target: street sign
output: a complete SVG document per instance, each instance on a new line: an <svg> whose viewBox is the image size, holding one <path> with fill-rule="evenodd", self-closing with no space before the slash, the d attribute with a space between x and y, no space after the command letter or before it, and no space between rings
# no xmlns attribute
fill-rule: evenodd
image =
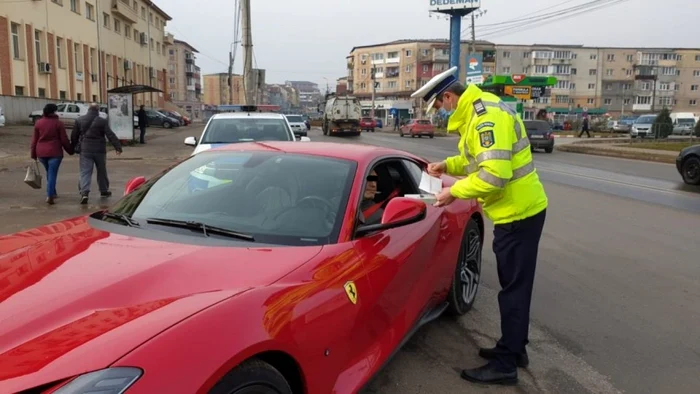
<svg viewBox="0 0 700 394"><path fill-rule="evenodd" d="M524 100L530 100L532 97L532 92L531 87L527 86L505 86L504 91L505 94Z"/></svg>
<svg viewBox="0 0 700 394"><path fill-rule="evenodd" d="M463 10L472 10L480 8L480 0L429 0L429 11L438 12L445 12Z"/></svg>
<svg viewBox="0 0 700 394"><path fill-rule="evenodd" d="M466 80L467 84L479 84L483 83L483 53L471 53L467 55L466 62L467 67Z"/></svg>
<svg viewBox="0 0 700 394"><path fill-rule="evenodd" d="M519 83L526 78L526 75L524 74L513 74L511 77L514 83L518 84Z"/></svg>

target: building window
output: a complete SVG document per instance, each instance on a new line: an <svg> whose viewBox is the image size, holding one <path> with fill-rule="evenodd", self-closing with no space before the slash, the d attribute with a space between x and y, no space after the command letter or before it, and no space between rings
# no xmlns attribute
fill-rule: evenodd
<svg viewBox="0 0 700 394"><path fill-rule="evenodd" d="M94 9L93 5L89 4L90 3L85 3L86 15L86 19L93 21L95 16L94 13Z"/></svg>
<svg viewBox="0 0 700 394"><path fill-rule="evenodd" d="M79 13L79 5L78 0L70 0L70 8L72 12Z"/></svg>
<svg viewBox="0 0 700 394"><path fill-rule="evenodd" d="M56 40L57 64L59 68L64 68L65 66L63 60L63 39L57 36Z"/></svg>
<svg viewBox="0 0 700 394"><path fill-rule="evenodd" d="M570 66L566 65L555 65L554 68L554 74L567 75L569 75L571 71L571 70Z"/></svg>
<svg viewBox="0 0 700 394"><path fill-rule="evenodd" d="M408 57L412 57L412 50L406 50L405 52L405 56Z"/></svg>
<svg viewBox="0 0 700 394"><path fill-rule="evenodd" d="M662 97L660 98L659 99L659 104L663 106L671 106L673 101L671 97Z"/></svg>
<svg viewBox="0 0 700 394"><path fill-rule="evenodd" d="M593 83L589 83L588 85L588 89L591 90L595 89L595 84Z"/></svg>
<svg viewBox="0 0 700 394"><path fill-rule="evenodd" d="M408 80L410 81L406 81L405 86L407 88L411 88L412 86L412 81Z"/></svg>
<svg viewBox="0 0 700 394"><path fill-rule="evenodd" d="M61 100L65 100L66 98L66 91L62 90L60 91L59 92L59 99Z"/></svg>
<svg viewBox="0 0 700 394"><path fill-rule="evenodd" d="M511 67L507 66L508 67L503 67L503 73L508 74L510 74L511 70Z"/></svg>
<svg viewBox="0 0 700 394"><path fill-rule="evenodd" d="M698 89L698 85L691 85L691 91L697 91Z"/></svg>
<svg viewBox="0 0 700 394"><path fill-rule="evenodd" d="M594 104L594 101L596 101L592 98L588 98L587 100L587 104L592 104L590 105Z"/></svg>
<svg viewBox="0 0 700 394"><path fill-rule="evenodd" d="M609 83L605 85L605 89L608 90L612 90L613 86L613 85Z"/></svg>
<svg viewBox="0 0 700 394"><path fill-rule="evenodd" d="M590 60L595 60L597 59L597 55L595 54L591 54L590 56Z"/></svg>
<svg viewBox="0 0 700 394"><path fill-rule="evenodd" d="M544 65L536 65L535 68L535 74L548 74L548 66Z"/></svg>
<svg viewBox="0 0 700 394"><path fill-rule="evenodd" d="M604 105L610 105L612 104L612 100L610 98L606 98L605 100L604 98Z"/></svg>
<svg viewBox="0 0 700 394"><path fill-rule="evenodd" d="M614 69L607 69L606 71L606 75L608 76L612 76L614 71L612 70Z"/></svg>
<svg viewBox="0 0 700 394"><path fill-rule="evenodd" d="M407 65L405 68L405 72L407 73L411 73L412 69L412 65Z"/></svg>
<svg viewBox="0 0 700 394"><path fill-rule="evenodd" d="M45 88L38 88L38 97L43 98L47 97L46 96L46 92Z"/></svg>
<svg viewBox="0 0 700 394"><path fill-rule="evenodd" d="M503 58L509 58L511 57L511 53L508 51L504 51L503 54Z"/></svg>
<svg viewBox="0 0 700 394"><path fill-rule="evenodd" d="M36 61L38 62L42 62L42 58L41 56L42 52L41 47L41 31L37 30L35 30L35 45Z"/></svg>
<svg viewBox="0 0 700 394"><path fill-rule="evenodd" d="M135 41L140 44L139 31L135 29L133 31L134 41Z"/></svg>
<svg viewBox="0 0 700 394"><path fill-rule="evenodd" d="M615 55L613 54L608 54L607 57L607 61L610 62L616 61L615 60Z"/></svg>
<svg viewBox="0 0 700 394"><path fill-rule="evenodd" d="M631 62L629 63L633 62L634 58L633 59L633 55L627 55L626 60L627 58L627 62Z"/></svg>
<svg viewBox="0 0 700 394"><path fill-rule="evenodd" d="M24 96L24 87L22 86L15 86L15 95L18 96Z"/></svg>
<svg viewBox="0 0 700 394"><path fill-rule="evenodd" d="M114 30L117 34L121 34L121 21L115 18L114 21Z"/></svg>
<svg viewBox="0 0 700 394"><path fill-rule="evenodd" d="M575 90L576 88L576 84L574 83L570 83L570 88L571 90Z"/></svg>
<svg viewBox="0 0 700 394"><path fill-rule="evenodd" d="M76 98L78 101L82 101L82 93L77 93Z"/></svg>
<svg viewBox="0 0 700 394"><path fill-rule="evenodd" d="M592 76L593 76L597 75L597 70L595 69L590 69L589 71L589 75Z"/></svg>
<svg viewBox="0 0 700 394"><path fill-rule="evenodd" d="M651 104L651 97L647 96L637 96L636 99L636 104L644 105L648 105Z"/></svg>
<svg viewBox="0 0 700 394"><path fill-rule="evenodd" d="M429 66L427 65L423 65L422 68L423 73L425 73L429 72Z"/></svg>
<svg viewBox="0 0 700 394"><path fill-rule="evenodd" d="M110 28L110 18L109 14L105 13L103 13L103 26L108 29Z"/></svg>
<svg viewBox="0 0 700 394"><path fill-rule="evenodd" d="M629 105L631 103L631 99L627 98L625 98L624 101L624 105Z"/></svg>
<svg viewBox="0 0 700 394"><path fill-rule="evenodd" d="M142 6L141 9L141 15L142 19L146 20L146 11L145 7Z"/></svg>
<svg viewBox="0 0 700 394"><path fill-rule="evenodd" d="M564 80L559 80L556 85L556 89L564 89L569 90L570 88L570 81Z"/></svg>
<svg viewBox="0 0 700 394"><path fill-rule="evenodd" d="M633 74L633 70L631 69L627 69L626 72L626 76L632 76Z"/></svg>
<svg viewBox="0 0 700 394"><path fill-rule="evenodd" d="M555 101L555 102L561 104L570 102L569 101L569 96L556 96Z"/></svg>
<svg viewBox="0 0 700 394"><path fill-rule="evenodd" d="M76 43L74 43L74 59L75 71L78 72L82 72L83 68L80 62L80 44Z"/></svg>
<svg viewBox="0 0 700 394"><path fill-rule="evenodd" d="M391 89L395 89L397 86L397 82L395 81L389 81L387 85L387 87Z"/></svg>
<svg viewBox="0 0 700 394"><path fill-rule="evenodd" d="M13 56L16 60L21 58L20 53L20 25L12 22L11 27L12 42L13 50Z"/></svg>
<svg viewBox="0 0 700 394"><path fill-rule="evenodd" d="M125 37L129 39L131 38L131 27L129 25L125 25Z"/></svg>
<svg viewBox="0 0 700 394"><path fill-rule="evenodd" d="M668 83L660 83L659 86L658 90L660 90L665 91L670 90L670 84Z"/></svg>
<svg viewBox="0 0 700 394"><path fill-rule="evenodd" d="M689 105L694 106L698 105L697 104L697 100L696 99L692 99L689 101Z"/></svg>

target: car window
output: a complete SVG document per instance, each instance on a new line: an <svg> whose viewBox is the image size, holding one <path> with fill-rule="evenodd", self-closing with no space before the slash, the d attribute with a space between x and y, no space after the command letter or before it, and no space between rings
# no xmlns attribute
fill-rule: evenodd
<svg viewBox="0 0 700 394"><path fill-rule="evenodd" d="M201 142L203 144L215 144L260 141L293 141L292 135L287 126L286 122L282 119L237 118L229 119L221 118L223 119L212 119L207 127Z"/></svg>
<svg viewBox="0 0 700 394"><path fill-rule="evenodd" d="M657 116L652 116L648 115L646 116L641 116L634 122L637 124L648 124L653 123L656 117Z"/></svg>
<svg viewBox="0 0 700 394"><path fill-rule="evenodd" d="M411 177L415 183L415 185L420 185L420 182L422 177L423 171L419 165L412 161L407 160L403 160L404 165L406 166L408 170Z"/></svg>
<svg viewBox="0 0 700 394"><path fill-rule="evenodd" d="M300 116L296 116L292 115L290 116L286 116L287 120L292 123L303 123L304 121L302 117Z"/></svg>
<svg viewBox="0 0 700 394"><path fill-rule="evenodd" d="M420 124L426 125L430 125L432 123L428 120L418 120L417 123Z"/></svg>
<svg viewBox="0 0 700 394"><path fill-rule="evenodd" d="M201 222L206 224L253 235L255 242L284 245L321 245L335 242L340 230L356 168L355 162L331 158L274 152L217 152L211 151L196 155L149 181L132 193L124 197L112 207L111 212L129 215L146 226L146 218L155 218ZM158 226L153 229L163 231L179 231ZM202 234L192 233L196 237Z"/></svg>
<svg viewBox="0 0 700 394"><path fill-rule="evenodd" d="M393 160L384 161L376 165L367 173L361 190L360 203L358 211L361 221L366 224L376 224L380 222L383 210L391 199L397 197L401 197L407 194L417 194L419 191L417 187L419 183L412 182L413 174L408 173L407 167L402 166L403 162L411 163L406 160L397 159Z"/></svg>
<svg viewBox="0 0 700 394"><path fill-rule="evenodd" d="M68 112L71 113L78 113L80 112L78 107L74 105L69 105L68 108Z"/></svg>
<svg viewBox="0 0 700 394"><path fill-rule="evenodd" d="M549 132L551 128L548 122L542 121L524 121L524 124L527 131L533 133L542 133Z"/></svg>
<svg viewBox="0 0 700 394"><path fill-rule="evenodd" d="M57 112L64 112L66 107L66 105L64 104L59 104L61 105L57 105Z"/></svg>

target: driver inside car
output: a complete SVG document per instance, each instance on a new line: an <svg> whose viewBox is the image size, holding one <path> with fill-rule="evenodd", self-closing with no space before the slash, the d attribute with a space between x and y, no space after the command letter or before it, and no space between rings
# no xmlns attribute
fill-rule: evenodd
<svg viewBox="0 0 700 394"><path fill-rule="evenodd" d="M379 177L376 171L372 170L366 180L366 186L363 195L363 199L360 205L363 221L364 223L369 225L380 223L383 213L383 209L382 207L383 201L375 202L375 198L378 193L377 188Z"/></svg>

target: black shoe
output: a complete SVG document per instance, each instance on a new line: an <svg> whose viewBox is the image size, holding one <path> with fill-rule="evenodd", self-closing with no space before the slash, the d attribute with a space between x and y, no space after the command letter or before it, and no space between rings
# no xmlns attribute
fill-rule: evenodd
<svg viewBox="0 0 700 394"><path fill-rule="evenodd" d="M503 372L498 370L490 364L486 364L486 365L473 369L462 370L461 375L462 378L468 381L476 383L487 384L514 385L518 382L517 370L510 372Z"/></svg>
<svg viewBox="0 0 700 394"><path fill-rule="evenodd" d="M492 360L496 358L497 352L496 348L481 348L479 351L479 355L483 358L488 360ZM522 368L526 368L529 364L529 358L526 352L517 356L516 359L516 363L517 367Z"/></svg>
<svg viewBox="0 0 700 394"><path fill-rule="evenodd" d="M47 201L46 199L47 204L52 205L56 204L55 203L53 195L52 197L47 197Z"/></svg>
<svg viewBox="0 0 700 394"><path fill-rule="evenodd" d="M111 191L107 191L105 192L101 192L101 197L108 197L112 196L112 192Z"/></svg>
<svg viewBox="0 0 700 394"><path fill-rule="evenodd" d="M85 205L88 204L88 196L82 196L80 202L81 205Z"/></svg>

